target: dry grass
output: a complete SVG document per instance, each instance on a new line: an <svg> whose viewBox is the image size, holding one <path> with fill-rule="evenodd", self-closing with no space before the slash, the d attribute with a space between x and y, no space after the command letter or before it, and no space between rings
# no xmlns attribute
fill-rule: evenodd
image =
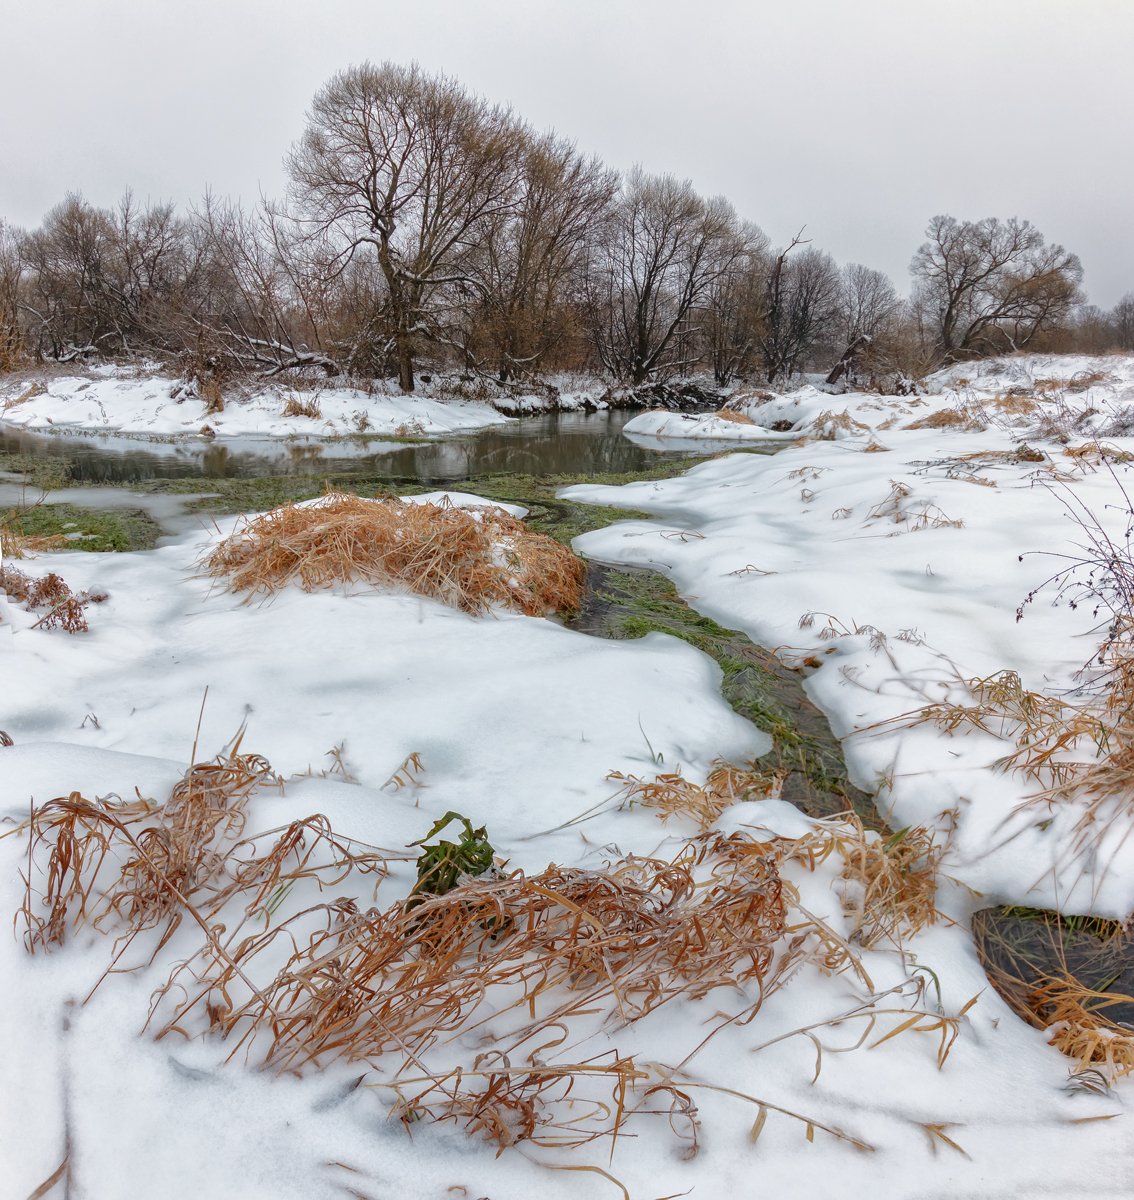
<svg viewBox="0 0 1134 1200"><path fill-rule="evenodd" d="M937 844L933 832L920 826L900 830L886 838L865 829L857 814L850 812L817 824L816 831L788 845L788 857L813 869L836 853L842 860L841 876L844 882L844 905L853 922L852 941L868 949L885 942L897 945L926 926L935 924L940 916L934 904L943 847Z"/></svg>
<svg viewBox="0 0 1134 1200"><path fill-rule="evenodd" d="M1112 464L1127 464L1134 461L1134 453L1119 448L1111 444L1092 439L1077 446L1066 446L1062 452L1079 466L1095 468Z"/></svg>
<svg viewBox="0 0 1134 1200"><path fill-rule="evenodd" d="M316 420L322 420L321 408L316 398L302 399L298 396L292 395L286 401L282 410L282 416L291 418L304 417Z"/></svg>
<svg viewBox="0 0 1134 1200"><path fill-rule="evenodd" d="M639 804L655 810L663 821L679 816L694 820L702 831L708 830L725 810L737 802L780 797L786 772L762 769L754 762L739 766L718 759L703 786L686 779L678 772L661 774L650 780L617 772L610 773L606 778L621 785L615 797L627 805Z"/></svg>
<svg viewBox="0 0 1134 1200"><path fill-rule="evenodd" d="M23 536L15 533L5 521L0 521L0 557L18 560L28 555L58 549L66 545L67 538L62 534L42 536Z"/></svg>
<svg viewBox="0 0 1134 1200"><path fill-rule="evenodd" d="M953 428L974 431L980 431L988 428L989 420L981 405L975 402L960 402L953 408L942 408L903 427L908 430L937 429Z"/></svg>
<svg viewBox="0 0 1134 1200"><path fill-rule="evenodd" d="M1005 417L1020 416L1031 416L1035 414L1039 403L1035 398L1024 395L1007 393L1003 395L997 395L984 402L990 406L1000 415Z"/></svg>
<svg viewBox="0 0 1134 1200"><path fill-rule="evenodd" d="M13 601L24 606L30 612L44 612L33 628L60 628L69 633L85 632L89 630L85 609L90 605L103 602L108 598L104 593L74 592L58 574L52 572L39 579L35 579L16 569L0 565L0 589Z"/></svg>
<svg viewBox="0 0 1134 1200"><path fill-rule="evenodd" d="M1134 1034L1128 1024L1108 1015L1108 1009L1119 1008L1128 1012L1134 997L1119 992L1094 988L1075 977L1065 962L1053 972L1031 971L1028 959L1017 960L1003 954L1003 947L988 944L989 930L974 918L974 929L989 978L1010 1008L1025 1022L1049 1034L1049 1043L1073 1060L1075 1073L1096 1074L1105 1086L1134 1071ZM1058 931L1051 931L1056 960L1063 960ZM1120 931L1116 937L1125 941L1126 933Z"/></svg>
<svg viewBox="0 0 1134 1200"><path fill-rule="evenodd" d="M906 503L912 495L911 486L891 479L889 495L872 508L867 515L867 520L885 520L904 526L908 531L915 532L930 528L963 528L963 521L949 518L938 506L925 501Z"/></svg>
<svg viewBox="0 0 1134 1200"><path fill-rule="evenodd" d="M811 436L817 440L836 440L840 433L851 434L870 434L871 430L869 426L853 418L847 409L838 414L826 409L812 421Z"/></svg>
<svg viewBox="0 0 1134 1200"><path fill-rule="evenodd" d="M1077 1072L1090 1069L1101 1070L1110 1081L1134 1071L1134 1033L1128 1026L1109 1019L1104 1012L1109 1007L1134 1003L1134 996L1091 990L1069 974L1039 979L1029 993L1028 1006L1031 1023L1051 1033L1050 1044L1075 1061Z"/></svg>
<svg viewBox="0 0 1134 1200"><path fill-rule="evenodd" d="M760 841L742 834L694 837L668 858L617 854L602 866L466 878L449 891L369 908L358 892L380 880L397 854L340 837L319 815L253 837L244 832L250 796L279 782L264 759L240 752L240 738L213 763L194 765L164 804L71 796L44 804L29 817L24 924L28 951L50 950L81 926L118 934L113 959L100 979L147 964L180 928L173 970L153 995L148 1025L155 1038L213 1035L229 1042L229 1057L271 1070L305 1074L335 1061L363 1064L394 1115L407 1123L449 1120L503 1148L523 1143L562 1149L609 1138L611 1153L630 1122L662 1118L686 1158L698 1152L699 1125L694 1091L715 1086L687 1071L690 1061L717 1032L753 1021L766 997L810 960L827 973L848 971L873 988L854 950L839 934L803 910L779 866L790 859L808 862L866 841L861 827L828 825L812 839ZM938 1038L937 1062L944 1064L962 1019L919 1007L924 984L901 985L765 1043L803 1035L814 1045L821 1070L823 1027L860 1028L859 1044L878 1046L909 1031ZM670 1005L706 999L687 1047L675 1047L675 1066L636 1059L617 1050L582 1058L572 1048L599 1029L615 1032ZM911 926L925 914L908 899L921 866L886 844L880 869L872 849L847 862L853 877L869 881L870 912L893 909ZM865 1150L872 1148L854 1135L756 1096L715 1089L758 1108L755 1138L772 1112ZM754 771L721 763L712 774L713 789L743 797L755 787ZM900 992L906 1005L883 1003Z"/></svg>
<svg viewBox="0 0 1134 1200"><path fill-rule="evenodd" d="M352 495L330 494L313 506L288 505L248 520L209 554L204 565L211 576L228 579L231 590L260 594L275 592L295 580L305 591L361 579L379 586L398 584L471 613L481 613L497 603L531 615L577 608L581 602L585 567L566 547L546 536L529 531L522 522L497 508L459 509L447 504L411 504L399 500L369 501Z"/></svg>
<svg viewBox="0 0 1134 1200"><path fill-rule="evenodd" d="M1084 392L1094 386L1111 381L1111 376L1105 372L1080 372L1068 379L1046 378L1035 379L1033 386L1035 391L1042 394L1066 393L1077 394Z"/></svg>
<svg viewBox="0 0 1134 1200"><path fill-rule="evenodd" d="M215 415L223 413L225 408L225 402L223 392L219 381L215 376L207 375L199 380L197 388L199 397L205 405L205 415Z"/></svg>
<svg viewBox="0 0 1134 1200"><path fill-rule="evenodd" d="M20 405L36 397L47 393L48 389L44 383L36 382L27 387L23 392L16 396L3 402L3 410L7 411Z"/></svg>
<svg viewBox="0 0 1134 1200"><path fill-rule="evenodd" d="M712 415L722 420L743 425L755 425L753 419L743 412L725 407L719 410Z"/></svg>

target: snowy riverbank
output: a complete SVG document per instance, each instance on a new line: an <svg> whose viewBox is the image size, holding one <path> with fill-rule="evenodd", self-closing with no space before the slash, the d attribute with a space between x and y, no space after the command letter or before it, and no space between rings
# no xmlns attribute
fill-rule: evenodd
<svg viewBox="0 0 1134 1200"><path fill-rule="evenodd" d="M257 838L319 813L356 854L380 853L382 871L301 879L248 914L225 909L226 937L270 931L322 900L345 922L396 906L414 884L415 843L451 809L484 826L507 872L521 869L546 890L621 870L626 893L646 896L628 941L612 942L610 896L574 903L580 956L550 993L524 991L546 962L430 1017L439 1034L352 1062L329 1050L293 1075L260 1068L261 1042L239 1025L222 1040L225 1007L249 995L242 978L194 1009L195 987L165 996L162 1020L187 1009L161 1041L145 1028L153 994L203 942L188 916L160 948L153 929L122 949L137 972L104 976L120 925L70 932L63 946L28 956L17 933L0 942L0 1017L13 1032L0 1056L4 1079L0 1179L21 1199L53 1173L67 1148L89 1195L131 1197L157 1177L171 1200L207 1195L260 1198L492 1196L496 1200L749 1195L753 1189L834 1199L1125 1197L1133 1164L1128 1078L1101 1095L990 987L966 927L971 910L1004 900L1125 916L1134 902L1134 844L1124 797L1099 813L1082 856L1070 852L1085 801L1025 803L1039 785L994 763L1016 747L1004 728L955 734L897 719L930 701L972 702L964 680L1013 669L1025 687L1060 695L1099 642L1090 608L1050 607L1044 593L1017 623L1015 607L1051 570L1051 560L1019 553L1069 548L1080 535L1060 497L1076 496L1121 535L1116 479L1078 440L1059 442L1042 418L1098 404L1096 392L1065 385L1015 413L984 398L960 417L904 429L929 413L960 412L961 393L907 398L823 397L865 428L765 455L732 454L668 481L570 489L571 497L659 514L585 534L576 545L594 558L664 568L695 607L802 665L813 697L830 715L857 781L878 794L892 827L927 825L942 848L936 922L895 940L863 940L861 897L836 825L810 820L774 796L725 806L703 841L690 814L662 822L643 797L630 804L607 772L704 780L718 757L740 764L769 743L721 701L717 666L690 646L660 635L609 643L507 611L476 618L429 600L362 585L307 593L292 587L252 605L200 577L198 561L236 522L183 530L156 551L108 556L57 553L10 565L105 594L84 635L34 628L36 616L0 601L0 672L12 681L0 718L15 745L0 749L0 797L10 823L57 796L166 798L191 759L209 759L246 723L241 753L261 753L284 780L253 789L237 837ZM755 978L730 975L660 997L623 973L635 946L663 945L685 905L773 869L788 919ZM14 915L26 900L21 871L43 886L46 852L12 827L0 843L0 910ZM431 1123L421 1077L448 1080L457 1068L468 1076L448 1122ZM364 1002L358 1028L374 1039L415 1000L412 986L392 1009L381 987ZM676 980L722 952L703 930L666 968ZM347 960L327 956L306 994L335 1007ZM506 951L512 931L478 915L478 961ZM640 856L682 862L660 894L644 887ZM614 1113L625 1119L617 1137L567 1144ZM553 1101L536 1088L559 1070L575 1090ZM316 866L330 850L312 822L303 836ZM611 979L603 1003L569 1003ZM814 397L781 398L806 420ZM727 853L754 855L740 878Z"/></svg>
<svg viewBox="0 0 1134 1200"><path fill-rule="evenodd" d="M357 435L415 437L457 433L508 423L511 419L483 401L431 396L427 385L416 395L333 386L294 390L282 383L232 391L223 401L223 407L207 404L193 387L169 377L105 368L74 376L58 375L0 383L0 423L33 432L118 433L158 438L200 436L221 438L254 437L344 438Z"/></svg>

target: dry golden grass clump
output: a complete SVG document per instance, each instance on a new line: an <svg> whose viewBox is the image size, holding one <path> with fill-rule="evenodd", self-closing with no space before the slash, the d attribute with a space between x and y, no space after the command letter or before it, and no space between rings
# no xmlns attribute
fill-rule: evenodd
<svg viewBox="0 0 1134 1200"><path fill-rule="evenodd" d="M1088 372L1084 371L1076 374L1069 379L1045 378L1036 379L1033 384L1034 390L1042 394L1047 394L1065 392L1075 394L1081 393L1098 384L1110 382L1112 377L1106 372Z"/></svg>
<svg viewBox="0 0 1134 1200"><path fill-rule="evenodd" d="M68 584L57 574L52 572L39 579L34 579L15 569L0 565L0 589L14 602L22 604L30 611L47 610L32 628L60 628L69 633L87 632L89 628L85 612L88 605L100 603L108 598L105 594L87 592L73 593Z"/></svg>
<svg viewBox="0 0 1134 1200"><path fill-rule="evenodd" d="M999 413L1004 416L1032 416L1036 411L1038 402L1035 398L1024 395L1009 393L998 395L985 401Z"/></svg>
<svg viewBox="0 0 1134 1200"><path fill-rule="evenodd" d="M225 408L225 401L219 380L215 376L209 375L200 380L198 384L198 393L199 397L205 405L205 415L215 415L223 413Z"/></svg>
<svg viewBox="0 0 1134 1200"><path fill-rule="evenodd" d="M0 557L15 559L20 559L27 555L62 548L66 543L66 536L61 534L38 536L25 536L18 534L4 521L0 519Z"/></svg>
<svg viewBox="0 0 1134 1200"><path fill-rule="evenodd" d="M745 425L755 425L753 419L744 412L724 407L719 410L712 415L723 420L734 423Z"/></svg>
<svg viewBox="0 0 1134 1200"><path fill-rule="evenodd" d="M322 419L322 412L317 399L313 398L304 400L295 395L288 397L281 412L284 417L305 417L317 420Z"/></svg>
<svg viewBox="0 0 1134 1200"><path fill-rule="evenodd" d="M494 507L459 509L447 504L414 504L398 500L372 501L345 494L330 494L314 505L287 505L248 520L209 554L204 565L211 576L228 579L231 590L271 594L295 580L305 591L361 579L377 585L399 584L470 613L482 613L497 603L533 616L578 608L582 599L585 566L571 551L549 537L528 530L521 521Z"/></svg>
<svg viewBox="0 0 1134 1200"><path fill-rule="evenodd" d="M650 780L613 771L606 778L622 785L615 796L628 805L639 804L656 810L663 822L675 816L684 816L696 821L702 831L709 829L726 809L738 802L779 797L787 773L778 770L764 771L754 762L741 766L717 760L703 787L687 779L678 772L661 774Z"/></svg>
<svg viewBox="0 0 1134 1200"><path fill-rule="evenodd" d="M994 987L1016 1015L1034 1027L1049 1034L1049 1043L1074 1060L1076 1072L1099 1075L1106 1085L1134 1070L1134 1029L1120 1017L1129 1014L1134 998L1112 987L1129 958L1130 927L1103 921L1095 921L1068 928L1057 914L1043 914L1040 922L1033 913L1026 937L1017 930L999 928L988 909L974 914L973 931L981 961ZM1084 941L1095 941L1091 949L1084 954ZM1085 981L1086 976L1094 979L1096 987Z"/></svg>
<svg viewBox="0 0 1134 1200"><path fill-rule="evenodd" d="M1039 979L1028 995L1027 1012L1021 1014L1033 1024L1051 1033L1049 1043L1074 1060L1078 1071L1093 1069L1102 1071L1109 1081L1134 1071L1134 1033L1129 1026L1110 1019L1104 1011L1109 1007L1134 1004L1134 996L1093 990L1069 974Z"/></svg>
<svg viewBox="0 0 1134 1200"><path fill-rule="evenodd" d="M845 885L844 904L854 923L851 940L867 949L885 942L900 945L902 938L936 923L940 915L935 906L939 863L943 850L935 841L933 832L923 827L910 827L885 837L865 829L860 818L851 810L818 824L815 831L785 845L785 857L801 862L813 869L835 853L843 860L841 875Z"/></svg>
<svg viewBox="0 0 1134 1200"><path fill-rule="evenodd" d="M905 426L907 430L954 428L972 431L980 431L986 429L989 423L988 417L978 403L960 403L954 408L940 409Z"/></svg>
<svg viewBox="0 0 1134 1200"><path fill-rule="evenodd" d="M838 414L826 409L816 417L812 423L812 436L817 440L836 440L839 433L854 434L870 434L871 430L869 426L853 418L847 409Z"/></svg>
<svg viewBox="0 0 1134 1200"><path fill-rule="evenodd" d="M46 394L48 390L47 386L41 382L35 382L18 395L3 402L3 410L14 408L40 395Z"/></svg>

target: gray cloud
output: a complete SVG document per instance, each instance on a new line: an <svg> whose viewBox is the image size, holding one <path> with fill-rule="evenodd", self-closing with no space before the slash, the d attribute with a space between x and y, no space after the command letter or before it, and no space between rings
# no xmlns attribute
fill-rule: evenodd
<svg viewBox="0 0 1134 1200"><path fill-rule="evenodd" d="M417 59L427 70L443 70L491 99L508 102L538 127L554 126L618 168L633 164L690 177L706 193L721 192L779 242L806 223L808 235L838 258L883 268L905 289L908 263L931 214L1023 216L1083 258L1091 299L1107 307L1134 286L1129 204L1134 164L1125 141L1134 93L1127 57L1134 46L1134 5L1118 0L751 0L326 0L316 3L201 0L2 0L0 19L7 50L0 78L0 218L31 226L70 189L106 205L130 185L140 196L189 203L206 189L251 199L283 189L281 159L302 128L305 105L330 74L353 61Z"/></svg>

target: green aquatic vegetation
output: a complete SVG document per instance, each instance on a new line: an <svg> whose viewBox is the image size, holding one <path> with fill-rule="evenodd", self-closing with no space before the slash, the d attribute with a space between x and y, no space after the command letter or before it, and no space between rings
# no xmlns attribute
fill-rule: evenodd
<svg viewBox="0 0 1134 1200"><path fill-rule="evenodd" d="M726 628L691 609L664 576L648 570L617 570L591 564L591 583L582 613L569 624L585 632L615 639L635 639L657 631L679 638L712 658L722 670L721 694L735 711L771 737L774 746L759 765L784 773L783 795L814 815L829 815L852 808L871 829L881 827L869 795L853 786L848 779L840 745L822 714L804 695L801 675L779 661L772 653L754 645L744 633Z"/></svg>
<svg viewBox="0 0 1134 1200"><path fill-rule="evenodd" d="M63 503L41 503L11 510L0 516L0 522L17 538L60 538L59 548L100 553L129 551L153 548L160 533L159 525L142 510L106 510L90 509Z"/></svg>

